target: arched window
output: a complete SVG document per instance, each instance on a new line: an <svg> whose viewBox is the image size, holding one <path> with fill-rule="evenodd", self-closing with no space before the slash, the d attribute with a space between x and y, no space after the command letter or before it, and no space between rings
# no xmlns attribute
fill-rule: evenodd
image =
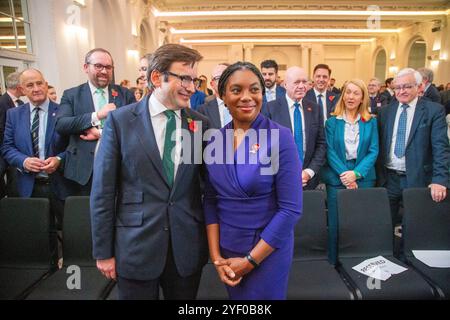
<svg viewBox="0 0 450 320"><path fill-rule="evenodd" d="M423 67L425 67L426 59L426 42L422 39L416 39L411 46L409 53L408 60L408 66L415 69Z"/></svg>
<svg viewBox="0 0 450 320"><path fill-rule="evenodd" d="M382 81L385 79L386 79L386 65L387 61L386 56L386 51L383 49L382 49L378 51L378 52L375 59L375 77L376 77Z"/></svg>

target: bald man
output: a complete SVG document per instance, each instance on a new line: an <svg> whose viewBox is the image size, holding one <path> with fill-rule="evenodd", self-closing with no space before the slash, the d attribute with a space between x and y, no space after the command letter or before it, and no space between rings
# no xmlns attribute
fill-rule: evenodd
<svg viewBox="0 0 450 320"><path fill-rule="evenodd" d="M276 122L290 129L294 136L298 151L299 157L303 164L302 175L304 190L312 190L316 188L319 182L318 174L321 167L325 164L326 158L326 142L324 134L323 122L323 115L322 111L318 105L311 101L303 99L307 91L308 77L304 69L294 66L287 70L285 76L285 86L286 92L285 96L279 97L263 106L262 113Z"/></svg>

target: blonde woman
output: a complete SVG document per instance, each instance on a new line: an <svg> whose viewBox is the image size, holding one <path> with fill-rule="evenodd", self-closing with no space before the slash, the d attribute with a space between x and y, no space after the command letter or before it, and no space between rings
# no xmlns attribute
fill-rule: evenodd
<svg viewBox="0 0 450 320"><path fill-rule="evenodd" d="M341 96L331 117L326 121L327 159L327 163L322 170L322 179L327 186L328 208L329 254L329 259L332 264L337 264L337 234L338 226L337 195L338 189L353 189L374 187L376 178L375 165L379 150L377 126L376 120L369 112L369 97L367 88L363 80L356 79L345 82Z"/></svg>

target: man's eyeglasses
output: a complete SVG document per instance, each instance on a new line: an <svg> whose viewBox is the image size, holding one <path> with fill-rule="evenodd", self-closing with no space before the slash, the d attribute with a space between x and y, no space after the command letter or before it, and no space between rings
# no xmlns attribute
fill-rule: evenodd
<svg viewBox="0 0 450 320"><path fill-rule="evenodd" d="M215 81L219 81L220 80L220 76L215 76L217 77L213 77L212 80Z"/></svg>
<svg viewBox="0 0 450 320"><path fill-rule="evenodd" d="M394 86L394 91L399 91L399 92L403 90L409 90L417 86L415 85L417 84L406 84L404 85L398 86Z"/></svg>
<svg viewBox="0 0 450 320"><path fill-rule="evenodd" d="M138 71L147 72L148 68L148 67L143 66L141 67L140 67Z"/></svg>
<svg viewBox="0 0 450 320"><path fill-rule="evenodd" d="M185 88L189 87L191 84L192 83L195 87L195 83L199 83L197 82L202 80L198 79L199 78L192 78L191 76L185 75L180 75L173 73L169 71L166 71L165 74L173 76L178 78L181 82L181 86Z"/></svg>
<svg viewBox="0 0 450 320"><path fill-rule="evenodd" d="M99 63L95 64L89 63L88 64L93 66L96 71L99 72L103 71L104 68L106 71L110 71L114 69L114 66L110 65L106 65L98 64Z"/></svg>

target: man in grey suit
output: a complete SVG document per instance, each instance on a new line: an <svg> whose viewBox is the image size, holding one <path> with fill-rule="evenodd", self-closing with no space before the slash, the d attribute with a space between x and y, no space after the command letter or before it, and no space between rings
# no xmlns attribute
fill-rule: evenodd
<svg viewBox="0 0 450 320"><path fill-rule="evenodd" d="M101 141L94 163L93 186L91 196L91 214L93 242L93 254L99 270L108 278L118 279L119 299L158 299L159 287L161 285L165 299L196 299L202 268L207 263L208 248L201 200L200 177L202 166L200 161L193 161L192 156L198 160L202 154L202 131L207 129L207 118L189 108L189 98L195 91L194 82L197 76L197 65L202 57L197 51L177 44L167 44L156 50L150 60L148 74L149 83L154 89L153 94L144 98L141 102L121 108L111 113L106 122ZM200 143L192 143L195 137L200 139Z"/></svg>
<svg viewBox="0 0 450 320"><path fill-rule="evenodd" d="M228 66L230 64L222 63L215 66L212 73L212 79L210 83L213 89L214 93L214 98L202 105L198 107L198 112L199 112L207 117L209 121L209 128L214 129L219 129L229 123L232 119L228 109L220 98L218 92L218 86L219 80L223 72Z"/></svg>
<svg viewBox="0 0 450 320"><path fill-rule="evenodd" d="M446 198L449 184L450 148L446 133L447 128L444 109L441 105L418 97L419 86L423 83L421 73L410 68L405 68L398 73L394 80L395 101L380 110L378 120L380 139L380 145L378 173L379 185L387 188L391 209L393 226L401 221L398 212L402 197L403 190L407 188L421 188L426 187L430 188L431 196L438 203Z"/></svg>

